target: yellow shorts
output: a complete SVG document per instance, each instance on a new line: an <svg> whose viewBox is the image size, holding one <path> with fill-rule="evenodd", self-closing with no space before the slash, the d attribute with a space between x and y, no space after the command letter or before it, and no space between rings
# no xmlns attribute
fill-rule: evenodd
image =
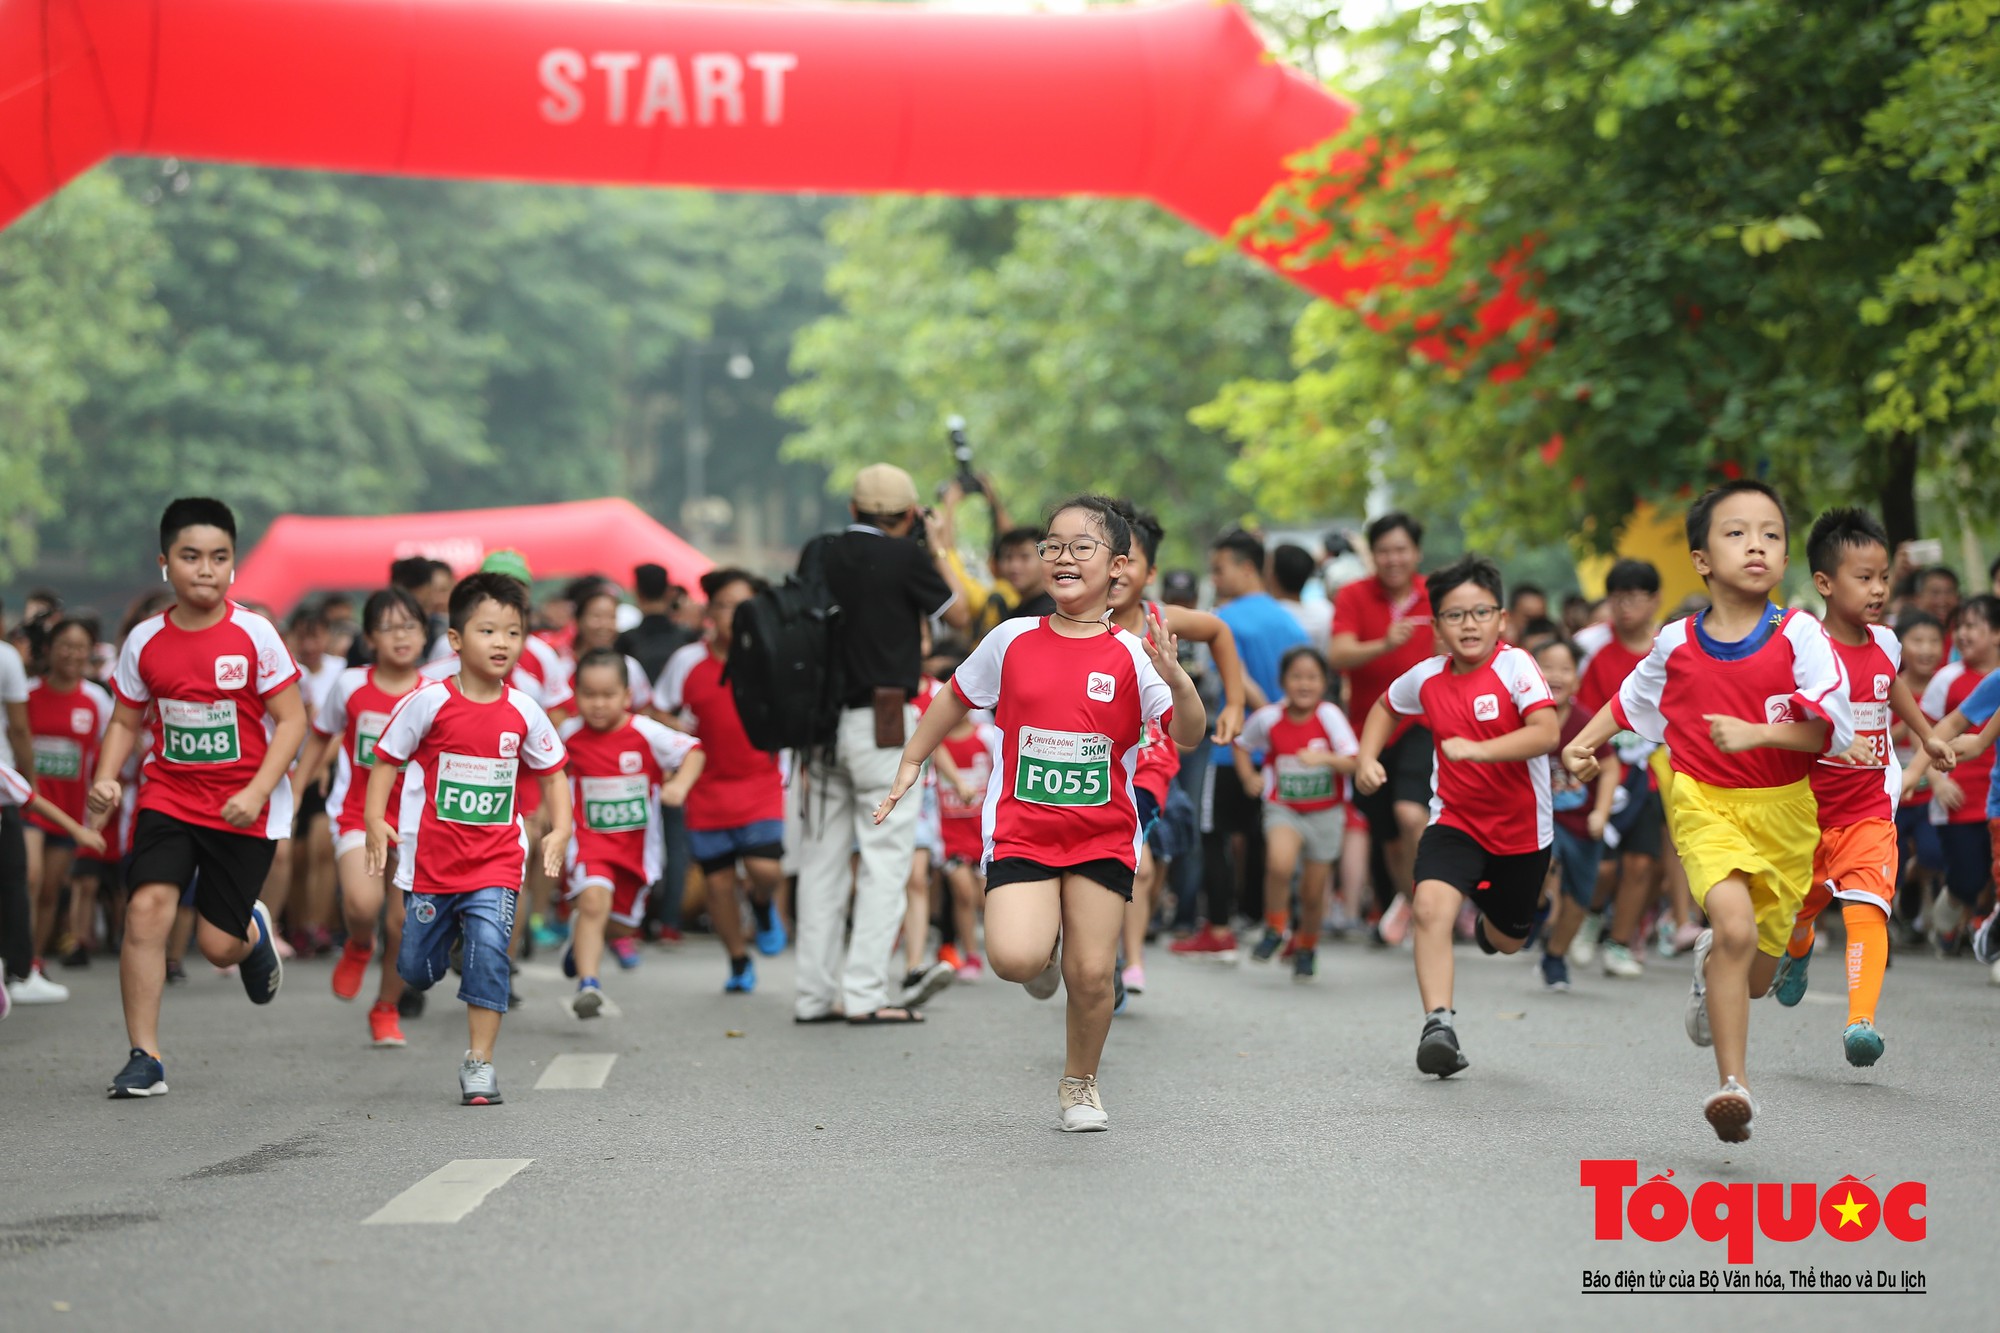
<svg viewBox="0 0 2000 1333"><path fill-rule="evenodd" d="M1676 773L1666 800L1667 820L1696 902L1704 905L1711 887L1735 875L1748 880L1758 931L1759 950L1771 956L1783 956L1799 910L1812 883L1814 854L1820 839L1814 798L1807 780L1778 788L1717 788Z"/></svg>

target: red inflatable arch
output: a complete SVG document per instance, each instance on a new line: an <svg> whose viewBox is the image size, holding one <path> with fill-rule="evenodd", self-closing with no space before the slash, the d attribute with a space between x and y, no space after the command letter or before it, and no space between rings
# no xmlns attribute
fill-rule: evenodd
<svg viewBox="0 0 2000 1333"><path fill-rule="evenodd" d="M633 3L628 0L0 0L0 227L109 154L139 154L369 173L601 184L653 184L763 191L898 192L1047 196L1080 193L1149 198L1212 233L1223 234L1283 176L1286 157L1336 133L1353 108L1273 59L1239 9L1209 0L1063 14L962 12L905 6ZM1322 295L1338 297L1389 277L1378 264L1328 264L1287 274Z"/></svg>

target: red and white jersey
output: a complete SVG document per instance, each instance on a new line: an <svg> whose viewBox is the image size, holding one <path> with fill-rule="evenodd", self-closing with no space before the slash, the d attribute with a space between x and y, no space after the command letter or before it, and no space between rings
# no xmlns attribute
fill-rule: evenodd
<svg viewBox="0 0 2000 1333"><path fill-rule="evenodd" d="M1358 755L1358 742L1346 718L1333 703L1322 701L1311 716L1295 721L1283 703L1269 704L1250 715L1235 745L1248 753L1263 752L1264 800L1304 813L1326 810L1343 803L1346 779L1329 768L1303 762L1299 756L1313 752Z"/></svg>
<svg viewBox="0 0 2000 1333"><path fill-rule="evenodd" d="M940 782L938 792L941 839L946 860L979 863L984 853L984 795L969 803L961 800L954 785ZM998 729L988 722L975 722L973 734L957 738L947 737L942 743L967 783L985 793L998 766L1001 738Z"/></svg>
<svg viewBox="0 0 2000 1333"><path fill-rule="evenodd" d="M96 768L100 742L114 707L109 694L98 684L85 679L68 692L60 691L41 678L28 682L27 711L33 751L32 764L39 793L80 823L85 819L85 799ZM27 823L51 832L57 831L55 824L32 812L26 815Z"/></svg>
<svg viewBox="0 0 2000 1333"><path fill-rule="evenodd" d="M267 714L266 701L298 680L298 671L279 632L263 617L231 602L219 623L195 632L174 624L170 610L140 623L123 645L112 682L117 700L143 712L151 704L155 711L153 746L142 768L138 811L155 811L194 825L279 839L290 837L295 814L289 779L280 779L259 821L246 831L229 824L221 815L222 806L253 779L264 760L275 723Z"/></svg>
<svg viewBox="0 0 2000 1333"><path fill-rule="evenodd" d="M1894 632L1881 626L1869 626L1870 642L1854 647L1828 637L1846 675L1855 736L1869 746L1870 760L1859 765L1848 761L1845 752L1820 757L1811 770L1811 782L1821 829L1843 828L1868 819L1893 820L1902 779L1902 768L1890 738L1892 719L1889 697L1901 664L1901 645Z"/></svg>
<svg viewBox="0 0 2000 1333"><path fill-rule="evenodd" d="M1140 839L1133 780L1146 724L1170 715L1173 693L1150 663L1140 639L1114 627L1109 634L1077 639L1056 634L1044 618L1022 618L1004 622L984 638L953 675L950 685L970 708L991 709L1001 736L998 771L989 783L983 815L984 864L1016 856L1056 867L1109 858L1136 869Z"/></svg>
<svg viewBox="0 0 2000 1333"><path fill-rule="evenodd" d="M608 877L616 869L648 885L658 880L664 869L663 823L658 797L660 786L702 742L648 718L628 716L613 731L593 731L579 718L566 719L558 731L568 753L566 773L571 783L575 822L566 864Z"/></svg>
<svg viewBox="0 0 2000 1333"><path fill-rule="evenodd" d="M1162 809L1167 804L1168 790L1181 768L1182 758L1180 751L1156 720L1148 725L1134 779L1136 789L1152 795ZM1166 611L1160 604L1148 602L1147 613L1165 623Z"/></svg>
<svg viewBox="0 0 2000 1333"><path fill-rule="evenodd" d="M1532 713L1555 706L1548 686L1531 654L1502 642L1487 661L1467 672L1455 671L1452 656L1434 656L1396 679L1384 696L1388 707L1399 716L1423 716L1436 744L1430 824L1454 828L1469 835L1489 854L1508 855L1534 853L1553 844L1550 760L1546 754L1513 763L1484 763L1448 760L1442 753L1442 742L1457 736L1476 741L1494 740L1520 730Z"/></svg>
<svg viewBox="0 0 2000 1333"><path fill-rule="evenodd" d="M1666 743L1672 770L1721 788L1769 788L1787 786L1811 775L1817 755L1765 747L1729 755L1715 747L1706 715L1721 714L1761 724L1792 723L1818 718L1829 722L1832 735L1824 753L1839 754L1853 743L1853 723L1844 672L1820 623L1808 614L1776 610L1764 642L1746 656L1727 661L1702 646L1693 616L1665 625L1656 636L1652 651L1625 681L1613 703L1615 721L1649 740Z"/></svg>
<svg viewBox="0 0 2000 1333"><path fill-rule="evenodd" d="M683 813L688 830L715 831L784 818L784 779L776 755L754 748L745 734L730 685L722 679L725 661L712 653L704 642L684 646L669 659L655 691L655 707L687 717L702 742L706 760L700 778L691 790Z"/></svg>
<svg viewBox="0 0 2000 1333"><path fill-rule="evenodd" d="M456 678L421 686L399 702L375 748L376 760L406 765L400 802L398 887L430 894L469 892L491 887L520 887L529 845L515 797L523 770L540 775L563 766L566 750L546 714L526 693L508 688L492 703L474 703L461 693Z"/></svg>
<svg viewBox="0 0 2000 1333"><path fill-rule="evenodd" d="M0 807L18 807L26 804L34 792L22 774L7 764L0 763Z"/></svg>
<svg viewBox="0 0 2000 1333"><path fill-rule="evenodd" d="M1989 789L1993 778L1996 756L1995 747L1990 747L1978 756L1961 760L1946 776L1962 790L1964 798L1956 810L1945 813L1941 804L1933 804L1931 822L1935 824L1981 824L1986 822ZM1952 661L1941 666L1923 693L1919 706L1934 725L1962 704L1988 673L1969 668L1963 661Z"/></svg>
<svg viewBox="0 0 2000 1333"><path fill-rule="evenodd" d="M529 634L523 641L523 650L511 671L510 686L525 694L547 713L569 708L574 704L567 671L555 650L541 639ZM459 673L459 657L450 651L447 639L441 638L432 659L421 667L420 674L428 680L443 680Z"/></svg>
<svg viewBox="0 0 2000 1333"><path fill-rule="evenodd" d="M1615 629L1608 621L1597 621L1582 627L1577 631L1572 641L1576 647L1580 670L1587 668L1589 662L1605 647L1616 641Z"/></svg>
<svg viewBox="0 0 2000 1333"><path fill-rule="evenodd" d="M348 668L327 688L316 710L312 726L321 736L340 737L334 779L327 798L328 822L335 842L345 833L365 831L366 789L374 761L374 748L399 702L425 683L420 678L411 689L401 694L389 694L378 685L374 667ZM387 810L399 811L403 778L399 775L390 793Z"/></svg>

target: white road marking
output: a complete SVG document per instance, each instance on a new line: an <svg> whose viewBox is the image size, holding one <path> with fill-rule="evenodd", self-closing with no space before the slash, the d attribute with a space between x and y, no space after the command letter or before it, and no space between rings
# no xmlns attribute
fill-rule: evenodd
<svg viewBox="0 0 2000 1333"><path fill-rule="evenodd" d="M362 1224L455 1224L479 1206L488 1195L530 1164L533 1159L463 1159L453 1161L403 1192L366 1219Z"/></svg>
<svg viewBox="0 0 2000 1333"><path fill-rule="evenodd" d="M1836 996L1810 992L1801 998L1805 1001L1820 1005L1845 1006L1848 1000L1843 996Z"/></svg>
<svg viewBox="0 0 2000 1333"><path fill-rule="evenodd" d="M519 976L528 980L541 981L561 981L565 979L559 966L551 964L533 963L524 963L519 965Z"/></svg>
<svg viewBox="0 0 2000 1333"><path fill-rule="evenodd" d="M602 1089L618 1056L610 1053L592 1053L588 1054L562 1054L555 1057L535 1084L535 1090L557 1090Z"/></svg>

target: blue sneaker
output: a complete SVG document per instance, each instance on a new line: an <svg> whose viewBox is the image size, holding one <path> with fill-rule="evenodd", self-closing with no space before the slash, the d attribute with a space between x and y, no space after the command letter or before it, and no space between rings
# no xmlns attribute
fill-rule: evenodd
<svg viewBox="0 0 2000 1333"><path fill-rule="evenodd" d="M607 944L607 949L613 956L618 966L623 970L632 970L641 966L643 960L636 938L628 936L610 940Z"/></svg>
<svg viewBox="0 0 2000 1333"><path fill-rule="evenodd" d="M774 908L768 908L768 926L760 925L755 933L754 942L757 951L767 957L773 957L782 953L788 945L788 935L783 921Z"/></svg>
<svg viewBox="0 0 2000 1333"><path fill-rule="evenodd" d="M724 993L752 994L756 986L756 973L754 962L746 959L746 965L741 973L733 973L725 982L723 989Z"/></svg>
<svg viewBox="0 0 2000 1333"><path fill-rule="evenodd" d="M1808 988L1808 967L1811 956L1810 950L1805 956L1795 957L1788 954L1781 961L1774 977L1772 990L1779 1002L1790 1008L1800 1003Z"/></svg>
<svg viewBox="0 0 2000 1333"><path fill-rule="evenodd" d="M258 929L258 940L239 965L239 975L248 996L254 1004L263 1005L274 999L282 984L283 966L274 944L275 930L267 907L260 901L253 905L253 919Z"/></svg>
<svg viewBox="0 0 2000 1333"><path fill-rule="evenodd" d="M540 917L530 919L529 934L535 948L552 950L558 945L565 943L570 935L568 923L559 921L552 921Z"/></svg>
<svg viewBox="0 0 2000 1333"><path fill-rule="evenodd" d="M132 1048L126 1065L115 1077L108 1090L109 1096L114 1099L142 1098L165 1094L169 1089L164 1077L163 1063L142 1049Z"/></svg>
<svg viewBox="0 0 2000 1333"><path fill-rule="evenodd" d="M574 957L573 945L565 948L560 963L562 975L566 978L575 979L578 975Z"/></svg>
<svg viewBox="0 0 2000 1333"><path fill-rule="evenodd" d="M1540 964L1545 989L1554 992L1567 992L1572 988L1566 957L1543 954Z"/></svg>
<svg viewBox="0 0 2000 1333"><path fill-rule="evenodd" d="M580 981L578 989L567 1004L573 1016L579 1019L597 1018L605 1009L606 1001L598 981L594 978Z"/></svg>
<svg viewBox="0 0 2000 1333"><path fill-rule="evenodd" d="M1846 1058L1849 1064L1856 1067L1872 1066L1884 1053L1885 1041L1870 1022L1862 1021L1850 1025L1844 1030L1843 1041Z"/></svg>

